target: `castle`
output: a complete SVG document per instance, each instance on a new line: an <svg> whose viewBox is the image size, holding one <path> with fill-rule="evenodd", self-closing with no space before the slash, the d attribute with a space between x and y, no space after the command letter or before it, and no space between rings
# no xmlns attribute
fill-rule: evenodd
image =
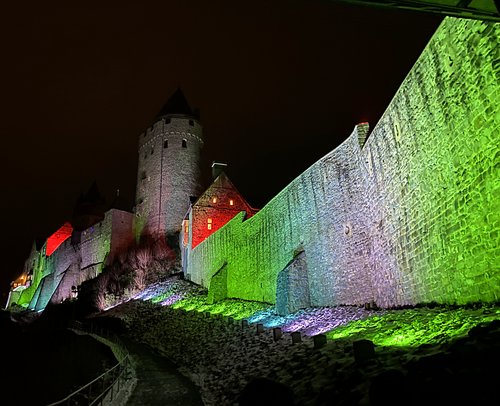
<svg viewBox="0 0 500 406"><path fill-rule="evenodd" d="M250 215L255 212L237 191L224 173L220 171L221 164L214 164L214 182L206 192L200 196L201 185L200 155L203 144L202 128L197 112L192 110L181 90L177 89L155 118L153 124L139 136L136 199L134 213L124 210L116 201L106 208L95 183L78 200L73 219L66 222L46 240L39 250L34 243L24 267L23 273L13 284L6 307L14 303L40 312L50 303L59 303L76 295L79 284L95 277L136 241L146 236L160 237L177 236L183 231L182 238L187 243L187 231L191 222L196 233L189 233L195 245L219 228L242 210L248 210ZM209 226L205 227L200 226L202 213L211 215ZM207 191L216 191L219 196L218 208L212 196L207 202ZM225 207L219 205L225 201L223 195L228 197Z"/></svg>
<svg viewBox="0 0 500 406"><path fill-rule="evenodd" d="M76 233L67 223L38 250L34 247L27 261L23 275L10 294L9 302L41 311L50 301L58 302L72 295L72 288L93 277L138 235L152 234L159 235L179 234L185 278L208 288L215 301L228 297L274 303L278 312L284 314L304 307L371 303L388 307L430 302L461 304L498 301L500 294L499 240L500 222L499 141L500 129L500 24L447 17L442 23L399 89L382 117L370 134L366 123L356 125L352 134L339 146L301 174L259 211L248 205L217 164L213 168L217 173L213 184L201 194L199 156L203 141L200 122L179 91L174 94L150 128L140 136L136 210L133 214L112 207L98 223Z"/></svg>

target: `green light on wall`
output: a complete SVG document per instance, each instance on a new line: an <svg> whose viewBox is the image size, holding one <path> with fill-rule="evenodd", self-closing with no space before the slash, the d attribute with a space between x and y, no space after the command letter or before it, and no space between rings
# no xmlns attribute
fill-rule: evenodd
<svg viewBox="0 0 500 406"><path fill-rule="evenodd" d="M209 304L207 296L197 296L181 300L172 305L172 308L177 309L182 309L189 311L207 312L213 314L220 314L226 317L231 317L238 320L250 317L257 312L269 308L269 305L256 302L250 302L232 299L226 299L213 304Z"/></svg>
<svg viewBox="0 0 500 406"><path fill-rule="evenodd" d="M500 309L483 313L483 309L476 311L468 311L464 309L440 311L427 310L416 309L401 311L388 311L383 315L350 322L345 326L337 328L327 333L328 339L368 339L380 346L414 347L425 344L439 344L461 336L465 336L471 328L481 323L485 323L500 319Z"/></svg>

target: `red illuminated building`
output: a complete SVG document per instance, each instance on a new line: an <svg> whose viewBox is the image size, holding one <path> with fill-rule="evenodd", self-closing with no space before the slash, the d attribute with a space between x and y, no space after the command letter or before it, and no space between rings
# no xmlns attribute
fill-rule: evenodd
<svg viewBox="0 0 500 406"><path fill-rule="evenodd" d="M183 224L183 244L185 247L191 244L191 250L213 233L219 229L242 211L246 212L247 219L252 216L259 210L253 208L249 205L223 171L220 171L218 175L209 187L191 206Z"/></svg>

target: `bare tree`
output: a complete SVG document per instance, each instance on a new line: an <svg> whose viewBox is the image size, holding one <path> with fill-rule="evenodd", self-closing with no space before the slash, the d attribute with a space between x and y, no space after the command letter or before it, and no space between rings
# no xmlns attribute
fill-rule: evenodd
<svg viewBox="0 0 500 406"><path fill-rule="evenodd" d="M153 258L152 251L150 247L148 246L144 246L139 248L138 248L136 252L136 256L137 264L138 268L145 270L149 265L151 262Z"/></svg>

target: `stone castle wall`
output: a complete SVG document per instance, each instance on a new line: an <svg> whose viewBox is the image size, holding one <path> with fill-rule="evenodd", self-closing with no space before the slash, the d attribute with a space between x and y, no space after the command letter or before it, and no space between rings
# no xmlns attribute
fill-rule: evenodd
<svg viewBox="0 0 500 406"><path fill-rule="evenodd" d="M19 294L12 295L9 304L14 303L27 306L31 309L42 310L50 303L59 303L74 296L73 292L82 282L95 277L102 271L103 266L108 264L122 252L128 248L133 241L133 214L112 208L106 212L103 220L82 232L80 236L80 242L76 243L70 238L60 245L48 258L45 254L45 247L39 252L33 251L28 260L36 267L34 271L34 283Z"/></svg>
<svg viewBox="0 0 500 406"><path fill-rule="evenodd" d="M371 256L376 301L400 304L435 301L446 303L461 303L498 300L500 292L499 240L500 216L499 162L500 156L500 25L476 21L447 18L434 36L400 88L363 149L363 159L367 166L367 183L371 206L364 214L370 222L370 231L375 249Z"/></svg>
<svg viewBox="0 0 500 406"><path fill-rule="evenodd" d="M307 278L309 282L310 302L312 306L324 306L352 302L361 304L373 300L371 285L366 282L366 255L360 248L365 237L363 232L351 233L351 229L360 229L357 217L353 215L361 186L356 179L360 179L358 129L338 148L317 162L297 178L250 219L243 221L244 213L239 215L191 251L188 262L189 266L187 271L192 281L209 287L211 277L225 265L227 274L227 296L274 303L277 297L277 283L279 275L295 257L297 252L304 251L307 257Z"/></svg>
<svg viewBox="0 0 500 406"><path fill-rule="evenodd" d="M385 307L425 302L460 303L497 300L500 293L499 245L500 211L499 167L500 103L500 26L480 21L446 18L407 77L362 149L360 143L366 129L359 125L346 141L299 176L257 214L246 221L239 215L189 253L187 273L193 281L209 287L213 276L223 268L229 297L283 303L282 292L276 289L278 279L289 302L293 304L293 286L282 286L289 279L279 275L292 267L295 274L302 272L308 281L311 306L358 304L373 301ZM301 251L301 266L292 266ZM303 295L304 286L300 285L296 295Z"/></svg>
<svg viewBox="0 0 500 406"><path fill-rule="evenodd" d="M30 302L34 294L41 279L42 275L42 261L41 254L36 248L34 244L32 248L28 257L25 262L23 272L24 275L30 275L31 279L28 286L23 290L20 293L15 302L12 297L6 307L8 307L11 302L14 302L21 306L27 306Z"/></svg>
<svg viewBox="0 0 500 406"><path fill-rule="evenodd" d="M100 222L95 224L82 232L80 245L81 255L81 269L86 270L90 268L94 270L94 276L96 276L100 273L110 251L112 230L112 216L109 210L105 215L104 219Z"/></svg>
<svg viewBox="0 0 500 406"><path fill-rule="evenodd" d="M282 313L306 306L322 306L374 302L385 307L434 301L442 303L463 303L498 300L500 293L499 243L500 215L499 149L500 120L500 25L478 21L446 18L403 83L381 119L365 143L367 124L359 125L341 145L314 164L293 181L254 216L246 220L242 212L187 254L186 271L192 281L210 288L213 297L227 296L279 304ZM138 193L136 228L143 232L176 232L189 206L189 196L199 195L199 158L202 141L200 123L184 116L173 116L159 121L141 137L139 150ZM69 238L48 258L41 252L36 274L39 284L11 296L17 301L30 302L29 307L41 311L50 300L57 302L67 297L72 286L98 274L103 265L132 242L132 214L111 209L103 221L84 231L79 245L72 245Z"/></svg>
<svg viewBox="0 0 500 406"><path fill-rule="evenodd" d="M111 264L120 254L127 251L134 242L133 234L134 220L134 214L121 210L113 209L112 211L112 227L110 251L107 264Z"/></svg>
<svg viewBox="0 0 500 406"><path fill-rule="evenodd" d="M202 127L196 119L186 116L169 115L155 123L152 127L140 136L139 149L136 207L137 218L136 222L143 234L153 234L172 233L180 231L182 221L189 207L189 196L197 196L201 193L200 174L200 152L203 144L202 137Z"/></svg>
<svg viewBox="0 0 500 406"><path fill-rule="evenodd" d="M71 244L71 240L70 238L65 241L48 257L46 257L45 263L44 276L38 288L40 290L33 308L36 310L43 310L50 301L54 293L58 287L66 272L68 272L71 268L80 263L80 250L75 246Z"/></svg>

